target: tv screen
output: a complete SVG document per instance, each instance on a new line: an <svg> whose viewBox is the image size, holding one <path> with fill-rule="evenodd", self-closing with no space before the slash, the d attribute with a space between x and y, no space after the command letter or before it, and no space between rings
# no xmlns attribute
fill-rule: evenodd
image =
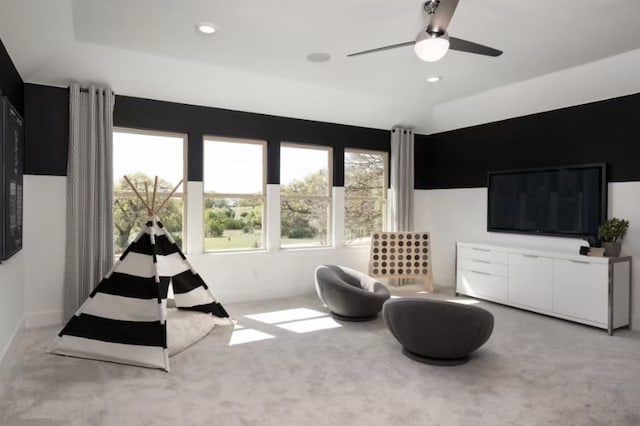
<svg viewBox="0 0 640 426"><path fill-rule="evenodd" d="M488 178L488 211L487 230L495 232L509 232L576 237L596 236L600 225L606 218L607 200L606 168L604 164L501 172L490 172Z"/></svg>

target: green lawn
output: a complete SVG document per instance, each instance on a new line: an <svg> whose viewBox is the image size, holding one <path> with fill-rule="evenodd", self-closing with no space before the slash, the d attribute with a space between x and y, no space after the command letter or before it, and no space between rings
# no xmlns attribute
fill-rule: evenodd
<svg viewBox="0 0 640 426"><path fill-rule="evenodd" d="M225 230L223 237L219 237L205 238L204 243L204 250L223 250L246 249L254 249L256 246L260 247L261 241L261 236L259 232L249 233L245 233L240 230Z"/></svg>
<svg viewBox="0 0 640 426"><path fill-rule="evenodd" d="M256 248L256 243L259 247L261 238L260 232L249 233L245 233L240 230L226 230L223 237L204 238L204 251L217 250L227 250L250 249ZM296 239L282 238L282 245L309 246L315 246L319 245L318 241L313 239Z"/></svg>

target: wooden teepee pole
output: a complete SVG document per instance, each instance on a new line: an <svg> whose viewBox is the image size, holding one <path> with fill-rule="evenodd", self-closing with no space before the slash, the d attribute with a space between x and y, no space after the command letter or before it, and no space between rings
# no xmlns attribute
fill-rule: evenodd
<svg viewBox="0 0 640 426"><path fill-rule="evenodd" d="M145 197L147 205L149 205L149 193L148 184L145 180L144 184L145 186Z"/></svg>
<svg viewBox="0 0 640 426"><path fill-rule="evenodd" d="M157 212L157 210L155 210L155 201L157 189L158 177L156 174L154 181L153 193L152 197L151 210L151 215L155 215Z"/></svg>
<svg viewBox="0 0 640 426"><path fill-rule="evenodd" d="M164 206L166 203L176 191L181 184L182 184L183 180L181 179L178 183L165 199L162 201L160 205L156 211L156 213L160 211Z"/></svg>
<svg viewBox="0 0 640 426"><path fill-rule="evenodd" d="M146 202L126 175L125 174L124 178L134 192L138 197L143 204L147 209L150 216L152 215L152 212L147 202Z"/></svg>

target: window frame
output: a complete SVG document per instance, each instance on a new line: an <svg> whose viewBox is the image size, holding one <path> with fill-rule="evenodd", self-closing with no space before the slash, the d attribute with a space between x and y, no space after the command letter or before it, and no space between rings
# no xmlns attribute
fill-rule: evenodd
<svg viewBox="0 0 640 426"><path fill-rule="evenodd" d="M283 245L281 232L279 238L279 245L281 249L288 250L321 248L332 247L333 241L332 231L333 219L333 198L332 194L333 184L333 147L329 145L309 144L294 142L280 142L280 174L279 178L280 198L280 204L278 208L280 212L280 226L282 223L282 201L286 199L295 200L323 200L327 202L327 227L326 244L318 245ZM282 193L282 148L296 148L323 151L327 152L327 195L287 195Z"/></svg>
<svg viewBox="0 0 640 426"><path fill-rule="evenodd" d="M266 194L267 184L267 166L268 144L266 140L226 137L221 137L210 135L204 135L202 149L203 172L202 181L202 204L203 208L201 213L202 227L202 249L204 253L243 252L241 251L253 252L266 250L267 200ZM259 145L262 149L262 177L261 194L255 193L251 194L247 193L210 193L205 190L205 145L208 141L212 142L235 143L240 144ZM257 248L218 249L210 250L205 249L204 212L207 199L230 199L246 199L250 200L257 199L261 200L262 204L261 233L261 247Z"/></svg>
<svg viewBox="0 0 640 426"><path fill-rule="evenodd" d="M150 136L169 137L182 139L183 144L182 155L182 165L183 169L181 186L183 190L174 192L170 198L180 198L182 202L182 243L181 251L186 254L189 246L188 241L188 219L187 221L188 211L187 205L188 199L188 134L175 132L124 127L114 127L112 131L112 138L114 133L126 133ZM115 201L116 195L122 198L128 198L137 199L135 193L131 190L125 192L120 190L117 194L112 188L112 201ZM156 192L156 205L158 200L162 200L171 192ZM112 150L112 166L115 159ZM112 232L114 232L115 223L112 223ZM114 253L114 256L118 257L122 253ZM154 188L149 188L151 192ZM115 220L115 211L114 213L114 222ZM151 176L152 180L155 177Z"/></svg>
<svg viewBox="0 0 640 426"><path fill-rule="evenodd" d="M357 242L350 242L346 235L347 227L347 219L346 210L348 200L375 201L380 201L383 206L382 211L382 227L381 232L386 229L388 217L388 198L389 176L389 153L385 151L380 151L356 148L344 148L344 163L343 167L344 173L344 204L345 208L344 221L344 228L345 234L343 237L346 246L356 246L369 245L371 241ZM346 177L346 159L348 153L378 155L382 156L384 165L383 172L383 194L377 197L373 196L348 196Z"/></svg>

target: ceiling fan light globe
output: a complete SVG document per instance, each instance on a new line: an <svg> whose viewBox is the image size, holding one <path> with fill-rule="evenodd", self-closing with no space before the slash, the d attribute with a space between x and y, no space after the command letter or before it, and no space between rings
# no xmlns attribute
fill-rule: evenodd
<svg viewBox="0 0 640 426"><path fill-rule="evenodd" d="M440 60L447 52L449 48L449 38L446 33L439 35L435 34L431 34L425 30L422 30L417 36L414 48L416 55L422 60L426 62L434 62Z"/></svg>

